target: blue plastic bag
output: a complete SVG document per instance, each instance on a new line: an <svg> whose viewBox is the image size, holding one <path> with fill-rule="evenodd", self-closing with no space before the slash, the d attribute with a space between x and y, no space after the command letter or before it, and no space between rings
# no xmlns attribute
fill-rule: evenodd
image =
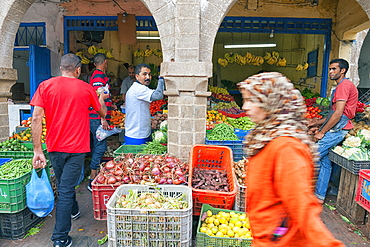
<svg viewBox="0 0 370 247"><path fill-rule="evenodd" d="M26 199L28 208L38 217L44 217L50 214L53 209L54 205L54 194L47 175L47 174L43 168L41 177L39 177L35 169L33 169L30 181L26 186Z"/></svg>

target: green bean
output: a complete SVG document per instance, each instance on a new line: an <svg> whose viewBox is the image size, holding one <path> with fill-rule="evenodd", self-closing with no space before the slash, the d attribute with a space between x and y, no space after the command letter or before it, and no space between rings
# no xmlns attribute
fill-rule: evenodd
<svg viewBox="0 0 370 247"><path fill-rule="evenodd" d="M233 127L224 123L220 123L222 124L217 124L206 136L208 140L221 140L219 141L228 140L239 140L237 136L235 135Z"/></svg>
<svg viewBox="0 0 370 247"><path fill-rule="evenodd" d="M155 155L163 154L167 152L167 146L162 145L162 144L157 141L151 141L153 142L149 142L146 144L145 145L142 152L140 153L149 154L157 154Z"/></svg>
<svg viewBox="0 0 370 247"><path fill-rule="evenodd" d="M17 160L13 160L4 164L5 165L0 166L0 179L14 179L22 176L27 173L31 171L33 167L32 164L32 159L19 159Z"/></svg>

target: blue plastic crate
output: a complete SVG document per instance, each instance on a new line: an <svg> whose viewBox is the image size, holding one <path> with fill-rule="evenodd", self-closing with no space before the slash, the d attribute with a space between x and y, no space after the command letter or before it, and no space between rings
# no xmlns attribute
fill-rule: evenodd
<svg viewBox="0 0 370 247"><path fill-rule="evenodd" d="M251 131L249 130L244 130L235 128L234 131L234 132L238 137L240 139L244 140L245 136Z"/></svg>
<svg viewBox="0 0 370 247"><path fill-rule="evenodd" d="M233 160L236 161L240 160L242 159L244 154L243 145L243 140L230 140L226 141L214 140L210 140L206 139L205 144L210 145L226 146L232 149L233 155Z"/></svg>
<svg viewBox="0 0 370 247"><path fill-rule="evenodd" d="M0 158L0 166L12 160L12 158Z"/></svg>

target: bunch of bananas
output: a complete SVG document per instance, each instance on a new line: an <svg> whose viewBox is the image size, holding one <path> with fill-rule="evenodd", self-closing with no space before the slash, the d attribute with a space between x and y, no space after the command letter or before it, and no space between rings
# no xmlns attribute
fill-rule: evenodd
<svg viewBox="0 0 370 247"><path fill-rule="evenodd" d="M80 51L75 54L81 58L81 63L84 64L88 64L90 63L90 59L86 57L83 53L83 51Z"/></svg>
<svg viewBox="0 0 370 247"><path fill-rule="evenodd" d="M153 50L152 49L148 49L148 47L144 52L144 56L147 57L151 56L153 54Z"/></svg>
<svg viewBox="0 0 370 247"><path fill-rule="evenodd" d="M112 49L111 51L107 51L106 53L106 57L112 59L114 59L114 56L112 54Z"/></svg>
<svg viewBox="0 0 370 247"><path fill-rule="evenodd" d="M135 58L136 57L144 57L144 51L139 49L135 50L133 54Z"/></svg>
<svg viewBox="0 0 370 247"><path fill-rule="evenodd" d="M88 52L90 55L94 55L98 53L97 51L98 49L93 45L92 45L88 48Z"/></svg>
<svg viewBox="0 0 370 247"><path fill-rule="evenodd" d="M208 88L210 92L215 93L229 94L229 92L224 88L216 87L209 85Z"/></svg>
<svg viewBox="0 0 370 247"><path fill-rule="evenodd" d="M97 49L97 53L99 53L106 54L107 52L107 50L101 47L102 48Z"/></svg>
<svg viewBox="0 0 370 247"><path fill-rule="evenodd" d="M285 67L287 64L287 62L285 58L279 58L277 64L276 62L276 66L281 67Z"/></svg>
<svg viewBox="0 0 370 247"><path fill-rule="evenodd" d="M226 53L225 52L224 57L228 62L229 63L234 63L235 61L235 54L233 53Z"/></svg>
<svg viewBox="0 0 370 247"><path fill-rule="evenodd" d="M250 63L251 65L258 66L262 65L264 62L264 58L260 56L254 56L253 54L253 56Z"/></svg>
<svg viewBox="0 0 370 247"><path fill-rule="evenodd" d="M219 65L223 66L221 67L226 67L228 64L229 63L227 59L223 58L218 58L218 61L217 61Z"/></svg>
<svg viewBox="0 0 370 247"><path fill-rule="evenodd" d="M309 65L307 62L302 63L304 64L298 64L296 68L297 71L300 71L308 69Z"/></svg>
<svg viewBox="0 0 370 247"><path fill-rule="evenodd" d="M239 64L240 65L246 65L247 63L247 58L244 56L237 54L235 54L235 62Z"/></svg>
<svg viewBox="0 0 370 247"><path fill-rule="evenodd" d="M153 55L158 56L156 57L161 58L163 55L161 50L159 49L153 49Z"/></svg>

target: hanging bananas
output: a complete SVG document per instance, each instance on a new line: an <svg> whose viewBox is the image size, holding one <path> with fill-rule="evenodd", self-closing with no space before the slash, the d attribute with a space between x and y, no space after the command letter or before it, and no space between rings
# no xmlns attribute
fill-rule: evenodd
<svg viewBox="0 0 370 247"><path fill-rule="evenodd" d="M112 59L114 59L114 56L112 54L112 49L111 51L107 51L106 53L106 57Z"/></svg>
<svg viewBox="0 0 370 247"><path fill-rule="evenodd" d="M265 61L266 59L266 61L269 60L272 56L270 52L266 52L265 56L263 57Z"/></svg>
<svg viewBox="0 0 370 247"><path fill-rule="evenodd" d="M304 64L298 64L296 68L297 71L300 71L308 69L309 65L307 62L302 63Z"/></svg>
<svg viewBox="0 0 370 247"><path fill-rule="evenodd" d="M218 61L217 61L220 66L225 67L229 64L228 63L227 59L223 58L218 58Z"/></svg>
<svg viewBox="0 0 370 247"><path fill-rule="evenodd" d="M99 53L106 54L107 52L107 50L103 48L99 48L98 50L97 48L97 53Z"/></svg>
<svg viewBox="0 0 370 247"><path fill-rule="evenodd" d="M92 45L88 48L88 52L90 55L94 55L98 53L97 50L97 48L93 45Z"/></svg>
<svg viewBox="0 0 370 247"><path fill-rule="evenodd" d="M276 66L281 67L285 67L287 64L287 62L285 58L279 58L276 64Z"/></svg>

